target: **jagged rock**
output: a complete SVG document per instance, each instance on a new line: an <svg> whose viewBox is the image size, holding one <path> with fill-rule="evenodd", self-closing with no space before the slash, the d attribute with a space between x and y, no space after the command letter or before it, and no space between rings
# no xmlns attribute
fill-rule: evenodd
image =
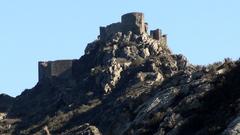
<svg viewBox="0 0 240 135"><path fill-rule="evenodd" d="M132 37L132 32L130 30L125 36L124 34L123 41L124 42L130 42ZM134 39L133 41L135 41Z"/></svg>
<svg viewBox="0 0 240 135"><path fill-rule="evenodd" d="M150 56L149 50L150 49L146 48L142 50L140 55L141 57L146 58L149 56Z"/></svg>
<svg viewBox="0 0 240 135"><path fill-rule="evenodd" d="M228 126L226 130L224 131L222 135L239 135L240 133L240 118L238 117L232 121Z"/></svg>
<svg viewBox="0 0 240 135"><path fill-rule="evenodd" d="M187 65L188 67L188 62L186 57L182 55L174 55L173 57L175 58L177 62L177 66L179 70L183 70L186 69Z"/></svg>
<svg viewBox="0 0 240 135"><path fill-rule="evenodd" d="M0 120L3 120L6 116L8 114L4 113L0 113Z"/></svg>
<svg viewBox="0 0 240 135"><path fill-rule="evenodd" d="M49 130L47 126L46 125L43 129L46 135L51 135Z"/></svg>
<svg viewBox="0 0 240 135"><path fill-rule="evenodd" d="M121 39L122 37L122 33L120 32L116 32L118 33L115 33L112 39L113 44L114 43L118 43Z"/></svg>
<svg viewBox="0 0 240 135"><path fill-rule="evenodd" d="M138 80L144 82L142 81L147 81L158 82L163 80L164 79L162 75L160 73L146 72L141 72L137 74L137 78Z"/></svg>
<svg viewBox="0 0 240 135"><path fill-rule="evenodd" d="M123 70L122 65L120 63L119 64L115 58L113 58L110 63L108 69L105 71L103 77L104 75L105 80L104 80L101 82L102 86L104 89L105 93L107 93L111 92L111 90L115 87L117 83L121 78L121 73Z"/></svg>

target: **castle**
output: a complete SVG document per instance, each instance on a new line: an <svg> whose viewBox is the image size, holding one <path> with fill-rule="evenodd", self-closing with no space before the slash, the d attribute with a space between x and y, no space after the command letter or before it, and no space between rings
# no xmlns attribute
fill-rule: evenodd
<svg viewBox="0 0 240 135"><path fill-rule="evenodd" d="M134 13L129 13L122 16L121 18L121 22L115 23L112 24L105 27L100 27L100 39L102 40L106 39L114 34L118 32L122 32L123 34L127 34L130 30L133 34L140 35L148 32L148 23L145 23L144 18L144 14L142 13L136 12L132 12ZM150 33L151 37L156 40L160 40L162 36L167 36L162 34L159 28L155 30L151 30Z"/></svg>
<svg viewBox="0 0 240 135"><path fill-rule="evenodd" d="M144 15L143 13L135 12L131 12L133 13L128 13L122 16L121 18L121 22L115 23L112 24L105 27L100 27L100 33L99 37L102 41L106 40L118 32L122 32L123 34L127 34L130 30L133 34L140 35L146 33L148 33L148 25L144 20ZM74 61L78 61L76 60L59 60L55 61L38 62L39 77L39 81L49 78L48 79L56 78L65 79L71 78L73 74L72 72L73 72ZM166 35L162 35L160 28L155 30L151 30L150 33L150 37L155 40L162 40L162 39L166 40Z"/></svg>

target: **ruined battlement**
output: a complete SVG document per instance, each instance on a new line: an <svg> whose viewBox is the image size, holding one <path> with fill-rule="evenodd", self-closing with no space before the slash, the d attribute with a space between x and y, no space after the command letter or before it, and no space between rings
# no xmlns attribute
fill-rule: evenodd
<svg viewBox="0 0 240 135"><path fill-rule="evenodd" d="M114 23L109 25L105 27L100 27L100 36L99 36L101 40L105 40L110 38L115 34L118 32L120 32L123 34L127 34L130 30L133 34L140 35L146 33L148 33L148 23L145 22L144 18L144 14L139 12L131 12L133 13L128 13L123 15L121 18L121 22ZM155 29L157 30L151 30L150 33L150 37L151 37L156 40L159 40L164 39L167 37L163 35L160 29Z"/></svg>
<svg viewBox="0 0 240 135"><path fill-rule="evenodd" d="M59 78L64 79L73 77L72 76L72 68L74 60L59 60L55 61L42 61L38 63L39 77L39 81L46 79Z"/></svg>
<svg viewBox="0 0 240 135"><path fill-rule="evenodd" d="M128 33L130 31L134 33L132 34L136 34L139 35L147 32L147 23L144 22L144 15L143 13L135 12L131 12L133 13L128 13L122 16L121 18L121 22L115 23L112 24L105 27L100 27L100 39L105 39L114 34L118 32L122 32L124 34Z"/></svg>

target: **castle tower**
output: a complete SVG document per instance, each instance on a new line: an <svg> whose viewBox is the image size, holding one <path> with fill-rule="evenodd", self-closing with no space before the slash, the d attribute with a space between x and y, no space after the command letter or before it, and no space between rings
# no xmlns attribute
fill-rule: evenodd
<svg viewBox="0 0 240 135"><path fill-rule="evenodd" d="M146 32L145 28L146 30L144 19L144 14L139 12L131 12L133 13L128 13L122 16L121 21L124 32L132 31L133 33L138 34L138 35Z"/></svg>
<svg viewBox="0 0 240 135"><path fill-rule="evenodd" d="M160 29L155 29L157 30L151 30L150 33L151 37L156 40L160 40L162 36L162 33Z"/></svg>

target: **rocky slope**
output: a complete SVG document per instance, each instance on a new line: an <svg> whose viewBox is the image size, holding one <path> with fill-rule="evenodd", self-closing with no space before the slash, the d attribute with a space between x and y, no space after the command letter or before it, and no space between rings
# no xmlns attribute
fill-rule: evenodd
<svg viewBox="0 0 240 135"><path fill-rule="evenodd" d="M189 63L183 55L172 54L167 45L167 39L166 35L161 35L159 30L151 31L151 35L148 34L147 25L143 19L143 14L139 13L132 13L122 16L122 22L113 24L100 29L100 35L97 40L87 45L84 55L74 63L73 70L73 77L65 79L55 78L42 80L32 89L25 91L15 99L13 104L7 112L7 117L0 121L4 127L0 129L1 134L31 135L33 134L40 135L44 134L61 135L129 135L206 135L212 134L231 135L236 135L240 133L239 103L240 95L240 62L227 59L223 62L216 63L208 66L195 66Z"/></svg>

